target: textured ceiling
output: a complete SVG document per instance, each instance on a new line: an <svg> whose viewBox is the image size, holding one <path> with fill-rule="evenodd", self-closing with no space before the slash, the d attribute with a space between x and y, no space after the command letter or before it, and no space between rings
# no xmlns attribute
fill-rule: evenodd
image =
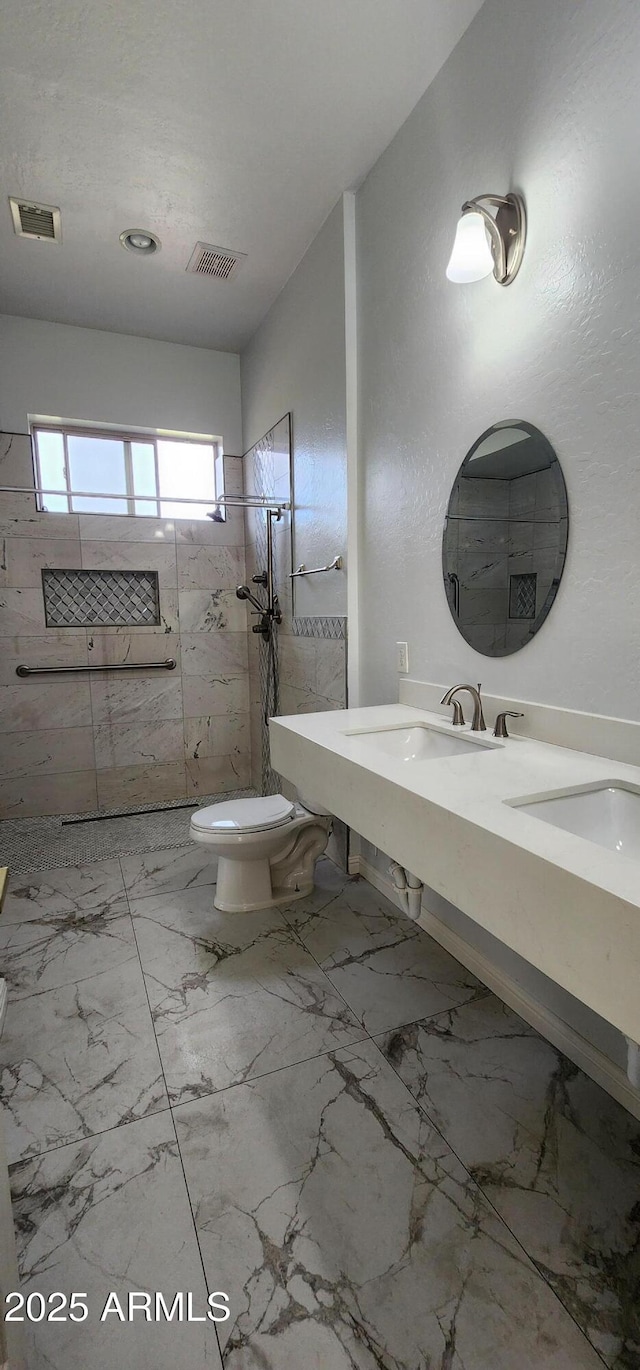
<svg viewBox="0 0 640 1370"><path fill-rule="evenodd" d="M133 0L3 0L0 22L0 192L0 311L235 351L247 341L343 190L357 185L392 138L481 5L481 0ZM63 245L16 238L6 196L17 195L62 207ZM249 254L233 282L215 282L184 274L197 239ZM119 247L121 230L147 226L162 238L162 252L141 261Z"/></svg>

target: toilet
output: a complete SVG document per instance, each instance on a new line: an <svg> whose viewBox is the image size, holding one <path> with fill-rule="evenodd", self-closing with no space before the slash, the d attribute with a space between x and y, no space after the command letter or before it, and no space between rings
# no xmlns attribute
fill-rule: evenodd
<svg viewBox="0 0 640 1370"><path fill-rule="evenodd" d="M227 912L242 912L270 907L308 895L313 890L315 861L325 849L330 834L332 819L325 811L317 813L278 794L263 797L224 801L196 811L191 818L190 833L193 840L207 846L218 862L214 907Z"/></svg>

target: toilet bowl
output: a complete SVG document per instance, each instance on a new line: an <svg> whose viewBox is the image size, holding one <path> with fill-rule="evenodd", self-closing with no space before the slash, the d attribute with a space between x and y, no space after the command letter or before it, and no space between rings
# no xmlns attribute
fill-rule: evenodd
<svg viewBox="0 0 640 1370"><path fill-rule="evenodd" d="M279 794L253 799L230 800L197 810L191 818L190 833L192 839L207 846L218 861L215 907L226 912L242 912L269 907L308 895L313 888L314 864L326 847L331 829L332 817L326 813L316 814Z"/></svg>

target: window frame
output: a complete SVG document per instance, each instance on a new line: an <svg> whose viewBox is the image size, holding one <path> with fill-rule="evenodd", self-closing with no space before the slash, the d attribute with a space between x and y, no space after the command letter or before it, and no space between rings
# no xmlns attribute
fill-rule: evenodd
<svg viewBox="0 0 640 1370"><path fill-rule="evenodd" d="M36 491L36 506L39 513L64 512L47 510L43 502L46 497L38 493L43 487L38 440L38 432L55 433L63 438L63 460L65 488L55 493L66 499L68 514L86 513L98 516L176 518L180 515L165 516L161 513L160 504L175 502L176 496L163 496L160 487L158 455L158 442L170 442L212 447L212 457L214 494L211 503L216 504L224 489L218 489L218 459L223 457L222 438L201 435L170 433L69 423L53 423L33 418L30 424L32 454ZM73 509L73 498L83 497L71 488L68 446L68 437L96 438L122 442L124 452L126 496L104 494L104 499L112 499L123 508L123 513L77 510ZM132 449L135 444L153 445L156 497L136 495L134 487ZM137 513L135 506L140 500L148 506L148 513ZM93 496L87 491L84 497L98 498L102 491ZM185 514L184 518L193 522L193 515ZM206 503L195 498L190 503ZM225 516L223 504L220 511Z"/></svg>

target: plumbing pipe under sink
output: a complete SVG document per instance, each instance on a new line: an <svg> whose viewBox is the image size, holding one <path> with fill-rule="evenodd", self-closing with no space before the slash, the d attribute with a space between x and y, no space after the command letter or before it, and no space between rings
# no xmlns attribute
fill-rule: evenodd
<svg viewBox="0 0 640 1370"><path fill-rule="evenodd" d="M404 868L399 863L393 862L388 869L400 898L402 908L406 915L415 922L420 917L422 894L424 885L418 878ZM640 1045L626 1036L627 1050L627 1077L630 1083L635 1089L640 1090Z"/></svg>
<svg viewBox="0 0 640 1370"><path fill-rule="evenodd" d="M402 867L399 863L393 862L388 869L399 895L402 908L406 915L415 922L420 917L422 894L424 885L417 877Z"/></svg>

